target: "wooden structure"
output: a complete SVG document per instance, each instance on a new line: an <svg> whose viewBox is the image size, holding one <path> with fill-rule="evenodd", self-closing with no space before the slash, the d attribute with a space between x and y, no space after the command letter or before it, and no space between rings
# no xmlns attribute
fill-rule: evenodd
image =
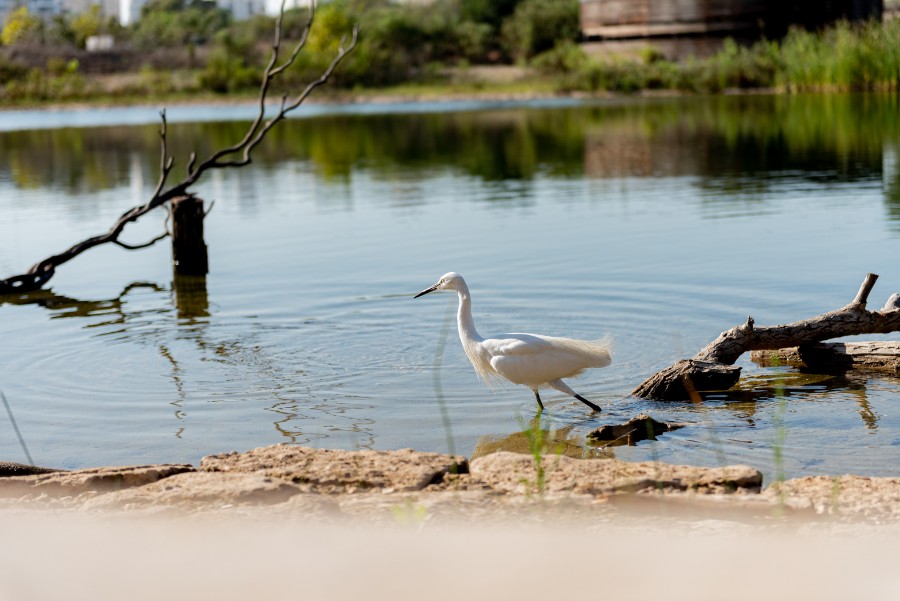
<svg viewBox="0 0 900 601"><path fill-rule="evenodd" d="M882 17L885 0L659 0L581 0L580 8L582 35L586 40L610 40L658 38L681 36L728 36L781 35L791 26L818 27L839 19L858 20Z"/></svg>

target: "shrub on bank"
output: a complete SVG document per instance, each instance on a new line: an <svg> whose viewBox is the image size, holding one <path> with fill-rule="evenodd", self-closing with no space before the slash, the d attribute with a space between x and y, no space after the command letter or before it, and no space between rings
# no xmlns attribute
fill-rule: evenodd
<svg viewBox="0 0 900 601"><path fill-rule="evenodd" d="M653 51L645 52L641 58L608 57L589 57L575 43L563 43L534 58L531 63L539 72L555 78L559 89L566 91L606 91L629 92L646 89L665 89L713 93L732 88L745 89L778 87L789 90L815 90L858 91L891 88L900 90L900 19L883 23L877 22L855 25L844 22L818 32L794 29L781 42L761 40L750 46L739 45L729 38L718 53L706 59L688 59L679 63L666 60Z"/></svg>

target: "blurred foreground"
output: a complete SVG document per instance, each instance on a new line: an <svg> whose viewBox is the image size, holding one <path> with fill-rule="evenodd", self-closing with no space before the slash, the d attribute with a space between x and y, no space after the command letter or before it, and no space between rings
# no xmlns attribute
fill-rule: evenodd
<svg viewBox="0 0 900 601"><path fill-rule="evenodd" d="M613 523L586 518L568 522L534 524L511 522L468 521L437 527L382 527L352 522L328 525L307 523L300 514L290 518L259 509L215 518L88 516L70 512L16 511L0 514L4 543L0 556L0 599L39 599L148 599L251 599L300 598L324 600L372 599L411 600L598 598L641 598L658 595L671 600L742 599L896 599L898 576L894 552L900 539L897 526L819 524L754 526L723 519L670 519L632 514Z"/></svg>

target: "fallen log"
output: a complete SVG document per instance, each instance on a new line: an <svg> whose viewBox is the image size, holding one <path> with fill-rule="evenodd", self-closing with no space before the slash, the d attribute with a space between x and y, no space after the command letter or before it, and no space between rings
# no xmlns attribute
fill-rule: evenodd
<svg viewBox="0 0 900 601"><path fill-rule="evenodd" d="M846 342L818 343L796 347L765 350L756 350L751 353L751 360L763 367L769 367L781 365L811 369L828 373L841 372L852 370L870 371L900 375L900 341L872 341L855 343Z"/></svg>
<svg viewBox="0 0 900 601"><path fill-rule="evenodd" d="M774 326L756 326L751 316L746 323L725 331L692 358L680 361L648 378L631 393L635 396L660 400L683 400L694 396L695 391L724 390L736 384L740 376L741 368L733 365L744 352L758 350L771 350L789 347L801 347L826 340L845 336L900 331L900 295L894 293L880 311L868 311L865 305L878 276L869 272L865 278L855 298L845 307L805 320Z"/></svg>

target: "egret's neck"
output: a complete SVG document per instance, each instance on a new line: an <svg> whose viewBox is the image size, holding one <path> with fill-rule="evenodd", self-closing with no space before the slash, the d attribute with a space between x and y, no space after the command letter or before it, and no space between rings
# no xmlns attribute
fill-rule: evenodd
<svg viewBox="0 0 900 601"><path fill-rule="evenodd" d="M479 342L483 340L476 330L472 315L470 294L467 287L464 287L458 291L459 302L457 319L459 336L464 343L468 341Z"/></svg>

